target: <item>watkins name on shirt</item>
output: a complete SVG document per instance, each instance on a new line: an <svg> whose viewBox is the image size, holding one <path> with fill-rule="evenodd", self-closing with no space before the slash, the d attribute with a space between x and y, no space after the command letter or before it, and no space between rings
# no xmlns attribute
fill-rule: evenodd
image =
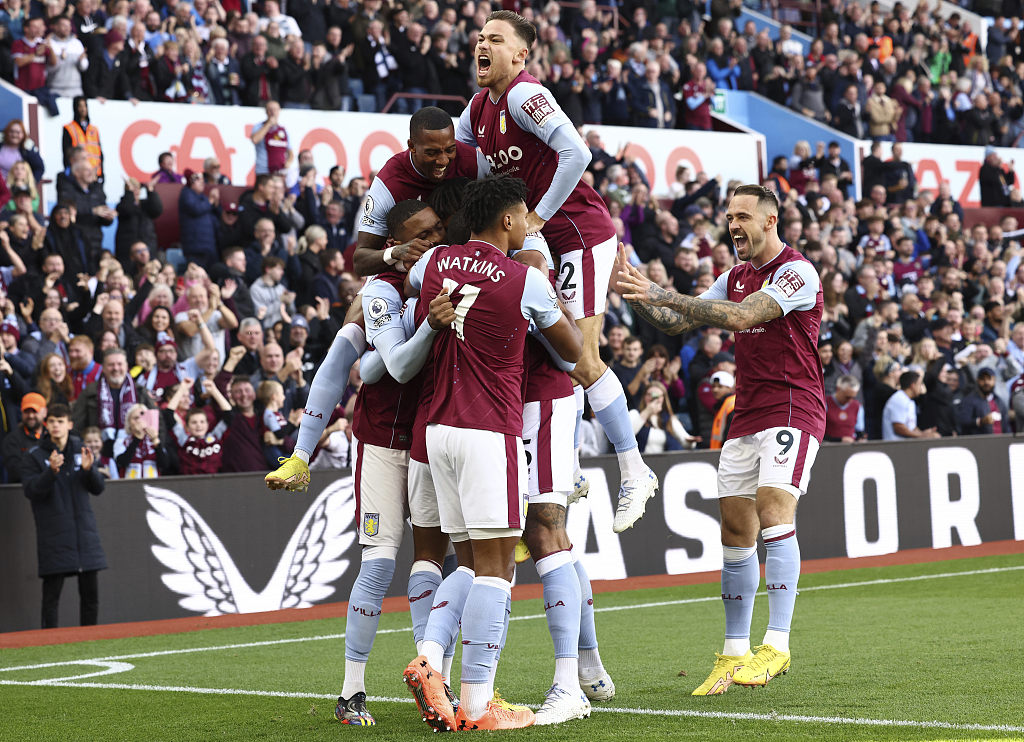
<svg viewBox="0 0 1024 742"><path fill-rule="evenodd" d="M493 282L498 282L505 277L505 271L498 269L497 265L489 261L471 258L467 256L443 256L436 261L440 271L453 270L460 270L468 272L478 273L487 277Z"/></svg>

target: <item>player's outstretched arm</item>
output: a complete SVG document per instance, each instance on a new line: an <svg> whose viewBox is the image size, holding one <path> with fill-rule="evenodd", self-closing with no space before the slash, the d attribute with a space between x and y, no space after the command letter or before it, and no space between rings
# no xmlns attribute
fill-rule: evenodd
<svg viewBox="0 0 1024 742"><path fill-rule="evenodd" d="M783 315L782 307L770 295L759 291L746 297L743 302L738 303L726 300L694 298L657 286L624 260L620 260L617 288L633 309L655 326L669 334L677 334L707 325L733 331L745 330Z"/></svg>

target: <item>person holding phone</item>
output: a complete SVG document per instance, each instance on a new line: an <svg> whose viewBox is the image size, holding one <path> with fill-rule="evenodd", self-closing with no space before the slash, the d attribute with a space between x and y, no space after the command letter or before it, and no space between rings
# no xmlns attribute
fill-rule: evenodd
<svg viewBox="0 0 1024 742"><path fill-rule="evenodd" d="M652 381L646 387L639 410L635 409L629 413L641 452L646 453L661 453L667 451L674 451L695 447L698 439L688 433L673 412L666 388L661 382Z"/></svg>
<svg viewBox="0 0 1024 742"><path fill-rule="evenodd" d="M170 464L170 457L159 436L159 410L149 409L144 405L136 404L129 409L126 420L126 427L119 432L114 444L114 457L121 477L126 479L157 478L162 471L166 471Z"/></svg>

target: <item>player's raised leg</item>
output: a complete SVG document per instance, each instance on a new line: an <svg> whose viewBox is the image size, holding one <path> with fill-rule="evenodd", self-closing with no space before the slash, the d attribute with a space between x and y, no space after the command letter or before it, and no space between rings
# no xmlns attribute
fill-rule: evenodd
<svg viewBox="0 0 1024 742"><path fill-rule="evenodd" d="M633 431L623 388L618 378L600 359L599 344L608 287L616 256L616 239L614 234L610 239L594 247L563 253L561 268L556 281L559 294L584 336L583 354L571 375L583 387L594 413L613 446L620 467L620 486L613 528L618 533L632 527L644 514L647 502L655 493L659 485L657 477L644 462Z"/></svg>
<svg viewBox="0 0 1024 742"><path fill-rule="evenodd" d="M292 491L307 490L310 480L308 463L320 440L333 412L341 400L348 383L350 369L367 347L362 321L361 301L353 301L346 318L346 324L338 332L324 360L313 379L300 425L296 445L292 456L282 461L280 467L264 477L266 484L271 490L284 489Z"/></svg>

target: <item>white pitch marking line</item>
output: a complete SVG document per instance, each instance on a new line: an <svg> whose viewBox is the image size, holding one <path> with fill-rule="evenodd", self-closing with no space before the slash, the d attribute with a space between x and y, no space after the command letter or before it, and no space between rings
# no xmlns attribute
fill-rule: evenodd
<svg viewBox="0 0 1024 742"><path fill-rule="evenodd" d="M592 712L604 713L749 721L766 721L804 723L822 723L861 726L931 728L961 731L1024 732L1024 726L998 725L989 725L935 721L917 721L889 719L813 716L768 713L699 711L694 710L605 707L594 706ZM216 695L234 695L289 698L303 698L335 700L336 695L299 692L250 690L246 689L106 683L57 683L46 681L33 681L27 682L5 681L6 685L40 685L105 689L177 692ZM414 700L407 698L369 696L367 700L371 702L385 702L411 704ZM532 708L538 708L538 704L526 704Z"/></svg>
<svg viewBox="0 0 1024 742"><path fill-rule="evenodd" d="M192 653L250 648L345 638L345 633L333 634L204 647L196 647L154 651L80 660L73 660L12 667L0 667L0 672L41 669L74 665L112 663L123 660ZM941 573L806 587L799 588L799 591L815 591L850 588L915 581L987 574L1024 570L1024 565ZM605 612L700 603L720 600L719 596L705 597L595 608L595 612ZM10 681L0 680L0 685L22 685L57 684L62 678L48 681ZM546 618L545 613L510 617L512 621L532 620ZM411 632L411 627L377 630L378 635ZM82 677L126 671L133 668L129 665L125 670L109 669L100 673L93 673ZM91 687L83 683L80 687Z"/></svg>

